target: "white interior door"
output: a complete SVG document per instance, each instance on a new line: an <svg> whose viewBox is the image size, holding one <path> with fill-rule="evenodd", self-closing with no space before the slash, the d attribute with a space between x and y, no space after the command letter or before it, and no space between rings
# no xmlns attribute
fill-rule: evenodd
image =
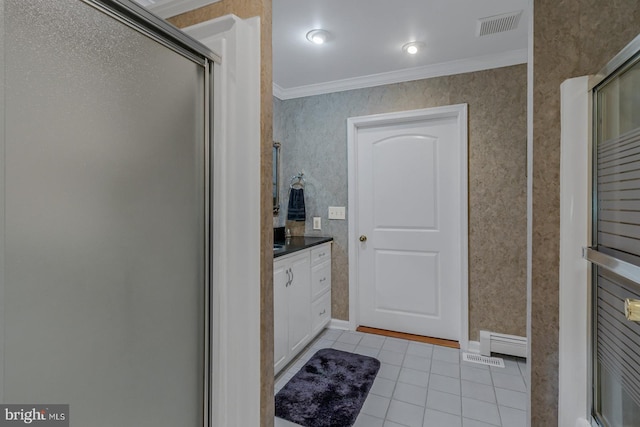
<svg viewBox="0 0 640 427"><path fill-rule="evenodd" d="M353 224L356 265L358 324L366 326L454 340L461 339L463 290L466 286L467 195L466 190L466 105L455 108L433 109L361 118L354 128L352 142L355 153L355 212Z"/></svg>

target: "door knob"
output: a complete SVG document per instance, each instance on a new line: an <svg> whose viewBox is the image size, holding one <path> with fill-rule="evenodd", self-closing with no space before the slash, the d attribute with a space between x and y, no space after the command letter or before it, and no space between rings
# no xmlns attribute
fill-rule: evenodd
<svg viewBox="0 0 640 427"><path fill-rule="evenodd" d="M365 235L361 235L359 238L360 242L365 242L367 240L367 236Z"/></svg>

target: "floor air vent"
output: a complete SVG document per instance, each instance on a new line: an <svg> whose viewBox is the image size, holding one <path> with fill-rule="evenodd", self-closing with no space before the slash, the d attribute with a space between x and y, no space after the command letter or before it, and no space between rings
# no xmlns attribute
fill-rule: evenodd
<svg viewBox="0 0 640 427"><path fill-rule="evenodd" d="M513 30L517 28L522 12L523 11L519 11L498 15L478 19L477 32L477 37Z"/></svg>
<svg viewBox="0 0 640 427"><path fill-rule="evenodd" d="M484 356L477 354L473 354L464 352L463 355L463 361L474 363L482 364L497 367L504 368L505 366L504 362L502 358L490 357Z"/></svg>

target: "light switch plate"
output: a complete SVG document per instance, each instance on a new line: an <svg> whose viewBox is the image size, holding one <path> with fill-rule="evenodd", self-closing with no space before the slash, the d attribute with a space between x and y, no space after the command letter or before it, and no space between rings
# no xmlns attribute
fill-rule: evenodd
<svg viewBox="0 0 640 427"><path fill-rule="evenodd" d="M331 219L337 219L344 220L346 215L346 211L345 207L339 207L331 206L329 207L328 218Z"/></svg>
<svg viewBox="0 0 640 427"><path fill-rule="evenodd" d="M313 229L316 230L321 230L321 217L313 217Z"/></svg>

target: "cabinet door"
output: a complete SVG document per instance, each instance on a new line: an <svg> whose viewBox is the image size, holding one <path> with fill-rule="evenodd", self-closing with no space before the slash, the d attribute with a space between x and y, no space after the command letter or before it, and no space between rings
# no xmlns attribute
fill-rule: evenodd
<svg viewBox="0 0 640 427"><path fill-rule="evenodd" d="M331 262L327 261L320 264L316 265L311 268L311 280L312 296L312 300L315 300L324 293L331 287Z"/></svg>
<svg viewBox="0 0 640 427"><path fill-rule="evenodd" d="M305 250L305 254L292 258L290 266L293 278L291 285L287 288L289 295L289 348L291 352L296 352L300 350L302 345L306 344L306 339L310 336L311 330L311 288L310 257L309 252Z"/></svg>
<svg viewBox="0 0 640 427"><path fill-rule="evenodd" d="M290 265L285 261L274 263L274 297L274 362L276 371L282 367L289 352L288 345L288 289L287 285L290 275L286 274Z"/></svg>

